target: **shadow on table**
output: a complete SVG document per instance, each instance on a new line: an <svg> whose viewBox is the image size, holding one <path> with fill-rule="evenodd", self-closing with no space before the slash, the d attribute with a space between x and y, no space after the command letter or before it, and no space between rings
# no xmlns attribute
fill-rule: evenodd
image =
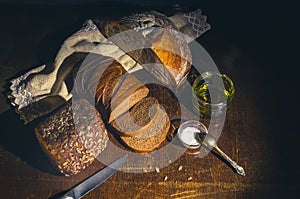
<svg viewBox="0 0 300 199"><path fill-rule="evenodd" d="M37 140L34 133L34 123L25 125L21 121L16 113L11 108L9 110L1 114L0 117L1 130L0 137L0 143L4 148L4 149L14 154L33 167L45 172L57 175L60 175L51 164L47 157L44 153Z"/></svg>

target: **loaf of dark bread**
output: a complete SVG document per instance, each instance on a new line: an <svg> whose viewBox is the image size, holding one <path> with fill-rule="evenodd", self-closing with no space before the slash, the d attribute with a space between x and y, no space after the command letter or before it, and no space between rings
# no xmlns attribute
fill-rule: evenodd
<svg viewBox="0 0 300 199"><path fill-rule="evenodd" d="M72 105L70 101L68 103L39 124L35 129L36 136L42 148L48 156L55 167L63 174L67 176L75 174L84 169L94 161L94 160L106 147L108 139L108 133L98 111L86 100L79 100Z"/></svg>

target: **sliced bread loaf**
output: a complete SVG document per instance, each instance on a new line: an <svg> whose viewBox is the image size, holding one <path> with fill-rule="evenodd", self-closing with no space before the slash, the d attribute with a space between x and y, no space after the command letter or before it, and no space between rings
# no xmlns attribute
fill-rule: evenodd
<svg viewBox="0 0 300 199"><path fill-rule="evenodd" d="M155 98L151 97L147 97L145 98L139 102L128 111L123 114L114 120L111 124L121 135L126 136L136 136L141 134L145 132L148 127L155 121L156 117L158 117L159 110L159 106L158 102Z"/></svg>

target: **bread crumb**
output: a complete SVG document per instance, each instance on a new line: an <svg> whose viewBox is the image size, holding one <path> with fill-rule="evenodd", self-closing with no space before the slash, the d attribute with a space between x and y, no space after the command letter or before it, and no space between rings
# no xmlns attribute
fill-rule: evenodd
<svg viewBox="0 0 300 199"><path fill-rule="evenodd" d="M183 167L181 166L179 166L178 169L178 171L181 171Z"/></svg>
<svg viewBox="0 0 300 199"><path fill-rule="evenodd" d="M145 168L141 169L144 171L142 172L147 172L147 169Z"/></svg>
<svg viewBox="0 0 300 199"><path fill-rule="evenodd" d="M168 178L168 176L165 176L164 179L165 182Z"/></svg>
<svg viewBox="0 0 300 199"><path fill-rule="evenodd" d="M190 177L186 180L191 181L192 179L192 177Z"/></svg>
<svg viewBox="0 0 300 199"><path fill-rule="evenodd" d="M156 172L159 173L160 171L161 170L157 167L155 167Z"/></svg>
<svg viewBox="0 0 300 199"><path fill-rule="evenodd" d="M170 164L173 162L170 160L167 162Z"/></svg>

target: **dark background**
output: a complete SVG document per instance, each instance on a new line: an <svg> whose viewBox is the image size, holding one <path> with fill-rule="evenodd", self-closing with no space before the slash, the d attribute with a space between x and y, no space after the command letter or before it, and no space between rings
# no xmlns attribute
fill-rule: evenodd
<svg viewBox="0 0 300 199"><path fill-rule="evenodd" d="M244 83L249 89L249 96L258 99L257 105L259 108L258 117L264 119L268 126L269 131L265 133L265 143L270 146L271 150L265 152L270 154L271 161L269 165L270 173L262 183L269 184L279 193L275 196L296 196L299 192L300 164L298 150L300 138L298 126L299 120L298 113L299 109L298 98L299 87L298 58L299 49L297 41L299 36L299 12L296 6L284 1L279 2L269 1L208 1L203 0L195 1L122 1L118 4L114 1L75 1L62 3L58 1L49 2L36 0L31 2L22 3L21 1L8 1L0 3L0 55L1 75L8 74L15 76L20 71L28 68L28 66L38 65L52 60L64 39L79 28L84 20L92 17L115 16L122 16L137 11L153 9L169 14L174 12L172 5L179 3L184 11L199 7L208 17L208 21L213 28L199 39L200 44L210 53L222 72L235 71L232 75ZM4 126L15 125L11 120L1 118ZM1 136L1 145L5 147L6 136ZM1 108L8 109L2 97ZM5 68L5 66L14 66L14 68ZM214 58L215 54L221 55ZM248 128L256 128L254 125Z"/></svg>

